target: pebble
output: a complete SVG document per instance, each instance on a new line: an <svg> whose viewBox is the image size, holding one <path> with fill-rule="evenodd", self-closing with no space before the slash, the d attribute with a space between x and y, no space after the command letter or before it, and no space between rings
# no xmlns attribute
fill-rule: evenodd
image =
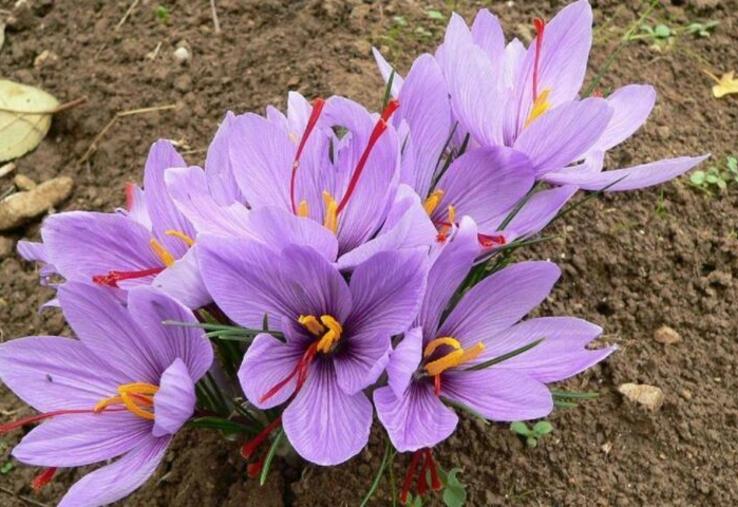
<svg viewBox="0 0 738 507"><path fill-rule="evenodd" d="M31 190L15 193L0 202L0 231L16 228L41 215L62 202L70 195L74 184L71 178L64 176L45 181Z"/></svg>
<svg viewBox="0 0 738 507"><path fill-rule="evenodd" d="M4 165L0 166L0 178L10 174L11 173L16 169L16 167L14 163L11 162Z"/></svg>
<svg viewBox="0 0 738 507"><path fill-rule="evenodd" d="M659 343L667 345L671 345L680 342L682 339L680 334L672 328L668 326L664 325L658 329L654 333L654 340Z"/></svg>
<svg viewBox="0 0 738 507"><path fill-rule="evenodd" d="M0 259L4 259L12 254L15 245L13 239L5 236L0 236Z"/></svg>
<svg viewBox="0 0 738 507"><path fill-rule="evenodd" d="M656 131L659 138L664 141L669 139L671 136L671 130L669 126L661 126L657 127Z"/></svg>
<svg viewBox="0 0 738 507"><path fill-rule="evenodd" d="M44 50L35 58L33 64L34 68L39 69L44 67L53 66L57 61L58 63L59 57L55 53L48 50Z"/></svg>
<svg viewBox="0 0 738 507"><path fill-rule="evenodd" d="M21 191L26 191L31 190L37 186L37 185L32 179L27 176L21 174L17 174L13 180L14 185Z"/></svg>
<svg viewBox="0 0 738 507"><path fill-rule="evenodd" d="M625 383L618 387L618 391L628 399L641 405L649 410L654 412L660 409L664 400L664 393L660 388L646 384Z"/></svg>
<svg viewBox="0 0 738 507"><path fill-rule="evenodd" d="M179 46L173 53L174 60L179 64L183 65L189 62L191 58L191 54L188 48L184 46Z"/></svg>

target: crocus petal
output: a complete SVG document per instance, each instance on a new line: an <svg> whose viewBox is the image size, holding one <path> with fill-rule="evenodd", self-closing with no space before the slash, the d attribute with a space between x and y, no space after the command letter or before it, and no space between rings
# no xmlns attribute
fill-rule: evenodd
<svg viewBox="0 0 738 507"><path fill-rule="evenodd" d="M387 366L388 384L397 398L401 398L404 394L411 382L413 373L416 371L421 360L423 339L422 329L417 327L406 332L402 340L391 353Z"/></svg>
<svg viewBox="0 0 738 507"><path fill-rule="evenodd" d="M516 421L546 417L553 410L553 400L549 390L544 384L518 371L492 368L475 371L467 371L449 370L443 374L442 395L454 401L462 403L488 419L495 421Z"/></svg>
<svg viewBox="0 0 738 507"><path fill-rule="evenodd" d="M50 262L48 254L46 251L46 247L43 243L24 240L20 240L17 244L17 252L22 258L28 261L32 261L46 263Z"/></svg>
<svg viewBox="0 0 738 507"><path fill-rule="evenodd" d="M581 101L572 101L555 108L536 119L531 125L524 129L512 146L527 155L531 161L534 170L538 176L549 172L556 171L577 160L595 144L605 130L612 116L612 110L603 98L588 98Z"/></svg>
<svg viewBox="0 0 738 507"><path fill-rule="evenodd" d="M167 437L159 438L152 437L143 441L140 445L112 464L105 466L86 475L72 486L60 502L59 507L94 507L113 503L125 497L141 486L155 471L164 456L171 439Z"/></svg>
<svg viewBox="0 0 738 507"><path fill-rule="evenodd" d="M45 220L41 232L49 257L62 276L66 279L90 283L94 275L106 275L110 270L129 271L137 271L162 266L162 261L155 255L150 246L151 233L138 223L122 215L90 212L74 211L54 215ZM141 283L149 283L152 277L139 279Z"/></svg>
<svg viewBox="0 0 738 507"><path fill-rule="evenodd" d="M60 415L41 424L31 431L14 449L12 453L14 457L25 464L48 467L73 467L86 465L113 458L129 451L151 435L152 422L125 410L117 411L110 410L99 414L80 414Z"/></svg>
<svg viewBox="0 0 738 507"><path fill-rule="evenodd" d="M175 168L167 170L165 176L168 191L178 208L194 226L198 233L209 232L226 235L241 235L246 226L247 218L249 213L246 207L233 201L225 205L219 204L214 194L208 193L207 186L206 173L197 167L187 167L185 168Z"/></svg>
<svg viewBox="0 0 738 507"><path fill-rule="evenodd" d="M168 193L165 181L165 170L174 167L183 167L187 165L171 143L165 140L160 140L152 145L145 165L144 176L144 183L146 206L151 219L153 233L160 242L176 257L183 256L188 246L179 239L165 233L171 229L185 234L190 237L195 237L195 232L191 224L177 208Z"/></svg>
<svg viewBox="0 0 738 507"><path fill-rule="evenodd" d="M146 199L144 190L134 183L127 183L125 188L126 198L126 205L125 209L116 209L116 211L123 214L143 226L150 231L152 227L151 218L147 208Z"/></svg>
<svg viewBox="0 0 738 507"><path fill-rule="evenodd" d="M114 394L119 384L130 382L127 377L105 362L92 355L80 341L68 338L40 336L11 340L0 345L0 378L7 386L11 390L25 402L42 412L47 412L63 409L89 409L102 399Z"/></svg>
<svg viewBox="0 0 738 507"><path fill-rule="evenodd" d="M220 205L224 206L236 203L243 203L244 199L237 185L230 159L230 144L238 141L234 126L236 116L229 110L224 118L208 148L205 163L205 173L207 180L207 187L214 200Z"/></svg>
<svg viewBox="0 0 738 507"><path fill-rule="evenodd" d="M298 394L283 413L283 423L285 432L291 444L303 458L319 465L327 466L336 465L344 462L360 452L368 442L372 420L372 404L362 392L352 395L347 394L339 387L332 361L318 360L311 366L306 382Z"/></svg>
<svg viewBox="0 0 738 507"><path fill-rule="evenodd" d="M488 277L468 291L443 323L438 333L439 336L452 336L461 342L464 347L471 346L482 340L490 339L514 324L538 305L547 297L560 274L559 268L553 263L542 261L528 261L514 264Z"/></svg>
<svg viewBox="0 0 738 507"><path fill-rule="evenodd" d="M388 337L406 330L411 323L419 307L425 286L428 267L427 254L421 250L404 250L395 252L381 252L360 265L354 270L350 282L350 287L353 303L352 313L346 323L353 333L384 335Z"/></svg>
<svg viewBox="0 0 738 507"><path fill-rule="evenodd" d="M471 32L474 43L483 49L487 54L491 61L496 61L503 58L503 54L505 50L505 37L500 23L498 18L485 8L478 11L471 28Z"/></svg>
<svg viewBox="0 0 738 507"><path fill-rule="evenodd" d="M417 322L422 326L424 335L430 339L434 338L441 317L452 296L468 274L480 250L476 225L470 217L463 217L455 236L443 249L433 264L429 273L426 291Z"/></svg>
<svg viewBox="0 0 738 507"><path fill-rule="evenodd" d="M292 164L296 146L290 139L287 132L269 121L257 115L251 113L234 118L233 134L239 141L230 144L229 149L233 173L243 196L253 208L269 205L290 209L289 190Z"/></svg>
<svg viewBox="0 0 738 507"><path fill-rule="evenodd" d="M628 168L599 172L584 171L580 172L554 173L545 175L545 180L550 183L563 185L568 184L576 185L585 190L627 191L644 188L671 180L685 173L709 157L710 155L695 157L681 157L670 159L666 159Z"/></svg>
<svg viewBox="0 0 738 507"><path fill-rule="evenodd" d="M246 397L252 404L261 409L268 409L279 405L287 401L294 391L298 375L293 375L291 379L279 390L272 396L262 402L262 397L282 381L290 376L305 352L305 348L299 343L289 342L285 343L266 333L258 334L247 350L238 373L240 383Z"/></svg>
<svg viewBox="0 0 738 507"><path fill-rule="evenodd" d="M152 348L152 337L147 335L129 313L121 302L109 291L103 288L76 282L68 282L58 288L58 295L64 315L80 340L91 352L123 373L129 378L139 382L158 383L160 374L171 361L163 366L156 361L155 355L145 353Z"/></svg>
<svg viewBox="0 0 738 507"><path fill-rule="evenodd" d="M161 289L165 293L183 303L189 308L196 309L206 305L213 301L205 286L200 274L195 251L191 248L186 254L156 276L151 282L151 286Z"/></svg>
<svg viewBox="0 0 738 507"><path fill-rule="evenodd" d="M152 434L156 437L175 434L193 414L196 402L195 386L188 370L188 366L178 357L162 374L158 392L154 396L154 409L155 419Z"/></svg>
<svg viewBox="0 0 738 507"><path fill-rule="evenodd" d="M383 387L374 391L374 403L376 407L378 418L387 431L394 446L399 452L413 451L427 447L432 447L449 437L455 429L458 423L458 417L453 410L448 407L434 394L432 385L427 382L416 382L411 384L404 394L398 397L390 387Z"/></svg>
<svg viewBox="0 0 738 507"><path fill-rule="evenodd" d="M391 336L383 333L377 334L364 333L347 337L343 347L333 357L338 385L347 394L354 394L375 383L383 372L388 361L391 348Z"/></svg>
<svg viewBox="0 0 738 507"><path fill-rule="evenodd" d="M408 123L412 138L412 148L415 154L415 170L410 181L406 181L421 195L427 195L431 184L431 180L451 130L451 109L446 82L440 68L434 58L428 54L424 54L415 60L405 82L399 97L400 107L394 119L396 127L402 119Z"/></svg>
<svg viewBox="0 0 738 507"><path fill-rule="evenodd" d="M173 321L192 325L198 322L191 311L182 304L158 290L150 287L139 287L128 292L128 308L132 318L144 333L142 348L139 354L139 361L149 359L161 373L180 358L187 367L191 379L196 382L205 374L212 364L213 356L212 346L201 329L179 325L166 325L163 321Z"/></svg>
<svg viewBox="0 0 738 507"><path fill-rule="evenodd" d="M390 77L394 70L394 75L392 79L392 84L390 92L393 97L398 97L404 82L404 80L386 60L376 48L372 47L372 53L375 59L376 63L385 83L389 82Z"/></svg>
<svg viewBox="0 0 738 507"><path fill-rule="evenodd" d="M646 120L654 107L656 99L656 91L651 85L628 85L620 88L606 98L607 102L613 111L613 115L605 130L593 148L599 150L605 151L619 144L631 136Z"/></svg>
<svg viewBox="0 0 738 507"><path fill-rule="evenodd" d="M578 188L575 186L564 186L556 188L540 191L531 196L522 207L509 222L505 229L513 237L525 237L538 233L557 215L560 210L576 192Z"/></svg>
<svg viewBox="0 0 738 507"><path fill-rule="evenodd" d="M393 206L390 210L387 218L377 236L341 256L338 260L337 265L342 270L351 269L382 251L409 249L420 247L429 247L436 239L437 231L422 204L418 195L408 185L400 185Z"/></svg>
<svg viewBox="0 0 738 507"><path fill-rule="evenodd" d="M297 319L301 315L311 314L316 315L330 314L341 322L346 318L351 307L352 296L346 283L338 270L313 249L308 247L290 246L278 253L269 247L248 240L202 235L196 247L202 275L208 289L217 304L233 321L250 328L260 328L266 313L274 330L280 330L281 318Z"/></svg>
<svg viewBox="0 0 738 507"><path fill-rule="evenodd" d="M585 346L602 333L602 328L584 320L570 317L548 317L527 320L514 326L485 342L487 346L483 355L476 359L477 362L501 356L541 339L544 340L530 350L495 365L496 369L512 370L523 373L540 382L547 383L560 381L575 375L601 361L614 351L615 347L606 347L595 350L586 350Z"/></svg>
<svg viewBox="0 0 738 507"><path fill-rule="evenodd" d="M492 225L499 214L515 205L528 191L535 181L530 162L525 155L510 148L499 146L497 147L473 149L455 160L441 178L436 187L444 192L443 196L432 217L436 223L442 222L448 213L448 206L453 206L458 215L470 215L482 230Z"/></svg>

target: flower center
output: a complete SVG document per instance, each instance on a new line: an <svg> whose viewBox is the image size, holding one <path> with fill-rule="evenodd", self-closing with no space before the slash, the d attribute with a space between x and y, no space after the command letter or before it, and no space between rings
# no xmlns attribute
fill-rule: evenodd
<svg viewBox="0 0 738 507"><path fill-rule="evenodd" d="M437 239L438 242L442 243L446 241L450 232L455 224L456 211L454 205L449 205L448 208L447 220L442 220L436 223L436 226L438 230Z"/></svg>
<svg viewBox="0 0 738 507"><path fill-rule="evenodd" d="M111 405L121 404L131 412L138 416L148 420L155 420L153 409L154 402L153 397L159 390L159 387L155 385L146 383L130 383L121 385L117 389L118 395L106 398L97 403L93 410L96 413L101 412Z"/></svg>
<svg viewBox="0 0 738 507"><path fill-rule="evenodd" d="M343 331L341 324L333 316L325 314L320 316L320 319L313 315L302 315L298 318L298 322L302 325L312 334L321 338L317 341L316 350L325 354L333 350L333 349L340 339Z"/></svg>
<svg viewBox="0 0 738 507"><path fill-rule="evenodd" d="M468 362L478 357L485 349L484 343L479 342L467 349L463 348L458 340L449 336L434 339L426 345L423 355L425 361L424 368L428 375L434 377L435 389L436 395L440 395L441 379L440 375L447 370ZM432 359L442 347L449 351L439 357Z"/></svg>
<svg viewBox="0 0 738 507"><path fill-rule="evenodd" d="M436 210L441 201L444 194L444 191L440 189L437 189L428 196L424 202L424 208L426 212L429 216Z"/></svg>

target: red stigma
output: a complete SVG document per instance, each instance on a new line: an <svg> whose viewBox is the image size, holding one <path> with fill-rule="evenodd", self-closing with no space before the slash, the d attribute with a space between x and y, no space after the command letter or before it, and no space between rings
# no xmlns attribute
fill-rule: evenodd
<svg viewBox="0 0 738 507"><path fill-rule="evenodd" d="M295 196L296 178L301 156L308 139L315 127L325 105L325 100L321 98L316 98L313 102L312 110L296 152L292 167L290 186L290 196L291 206L293 214L297 214L297 208Z"/></svg>
<svg viewBox="0 0 738 507"><path fill-rule="evenodd" d="M352 175L346 192L337 207L337 214L340 214L347 204L356 187L367 162L370 154L379 139L386 130L389 119L399 107L399 101L392 98L382 113L380 118L375 125L373 130L369 138L367 145L362 154Z"/></svg>
<svg viewBox="0 0 738 507"><path fill-rule="evenodd" d="M415 451L413 455L405 476L402 489L399 498L402 505L406 505L408 496L415 475L415 471L419 460L421 451Z"/></svg>
<svg viewBox="0 0 738 507"><path fill-rule="evenodd" d="M541 18L534 18L533 25L536 32L534 65L533 72L533 81L532 86L533 98L534 102L538 96L538 86L539 72L540 58L545 26L545 21Z"/></svg>
<svg viewBox="0 0 738 507"><path fill-rule="evenodd" d="M250 479L254 479L259 476L263 468L266 456L268 451L262 454L258 461L251 463L247 464L247 475Z"/></svg>
<svg viewBox="0 0 738 507"><path fill-rule="evenodd" d="M275 395L289 383L291 379L297 375L297 381L293 397L301 389L307 378L308 369L317 352L317 342L315 342L307 349L295 367L287 376L272 387L264 394L259 398L259 402L263 403Z"/></svg>
<svg viewBox="0 0 738 507"><path fill-rule="evenodd" d="M0 425L0 434L2 434L21 428L28 425L37 423L56 416L76 414L89 414L102 413L93 409L69 409L65 410L59 410L35 415ZM110 411L114 412L128 410L124 408L106 408L105 411Z"/></svg>
<svg viewBox="0 0 738 507"><path fill-rule="evenodd" d="M134 205L134 200L136 187L135 183L130 182L125 185L126 209L130 212Z"/></svg>
<svg viewBox="0 0 738 507"><path fill-rule="evenodd" d="M507 241L504 235L488 235L479 233L478 236L478 240L481 246L485 248L492 248L496 246L501 246L506 245Z"/></svg>
<svg viewBox="0 0 738 507"><path fill-rule="evenodd" d="M103 285L111 287L118 288L118 282L124 280L141 278L159 274L166 268L160 267L158 268L153 268L137 271L110 271L104 275L95 275L91 278L94 284Z"/></svg>
<svg viewBox="0 0 738 507"><path fill-rule="evenodd" d="M440 396L441 392L441 375L435 375L434 378L434 392L436 396Z"/></svg>
<svg viewBox="0 0 738 507"><path fill-rule="evenodd" d="M32 483L32 487L35 492L39 492L43 487L53 480L55 474L58 468L50 467L45 469L33 479Z"/></svg>
<svg viewBox="0 0 738 507"><path fill-rule="evenodd" d="M241 456L245 459L250 459L258 448L260 446L273 430L280 426L282 422L282 418L281 415L270 423L255 437L243 445L241 451Z"/></svg>
<svg viewBox="0 0 738 507"><path fill-rule="evenodd" d="M418 496L424 496L430 488L435 491L441 490L443 486L438 471L438 467L432 455L432 451L429 447L414 452L403 483L403 487L400 494L400 502L404 505L407 501L408 495L414 481L420 460L424 460L420 467L417 479L417 492ZM430 475L430 485L428 482L428 475Z"/></svg>

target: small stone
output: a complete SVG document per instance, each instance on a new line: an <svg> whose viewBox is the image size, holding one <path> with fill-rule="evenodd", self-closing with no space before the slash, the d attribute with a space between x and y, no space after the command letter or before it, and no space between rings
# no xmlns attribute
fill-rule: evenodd
<svg viewBox="0 0 738 507"><path fill-rule="evenodd" d="M0 166L0 178L10 174L11 173L16 169L16 167L14 163L11 162L4 165Z"/></svg>
<svg viewBox="0 0 738 507"><path fill-rule="evenodd" d="M611 451L613 446L612 442L608 442L610 441L607 442L601 446L601 450L608 456Z"/></svg>
<svg viewBox="0 0 738 507"><path fill-rule="evenodd" d="M173 58L178 64L183 65L189 62L191 58L191 54L188 48L184 46L179 46L173 53Z"/></svg>
<svg viewBox="0 0 738 507"><path fill-rule="evenodd" d="M177 77L174 81L174 88L179 91L183 93L189 92L192 88L192 78L188 74L184 74Z"/></svg>
<svg viewBox="0 0 738 507"><path fill-rule="evenodd" d="M53 66L57 61L58 63L59 57L55 53L48 50L43 50L34 60L34 68L39 69L46 67Z"/></svg>
<svg viewBox="0 0 738 507"><path fill-rule="evenodd" d="M288 87L293 88L297 87L299 85L300 81L300 80L299 76L294 75L289 78L288 83Z"/></svg>
<svg viewBox="0 0 738 507"><path fill-rule="evenodd" d="M32 179L27 176L21 174L17 174L14 178L13 182L18 189L22 191L26 191L31 190L37 186L37 185Z"/></svg>
<svg viewBox="0 0 738 507"><path fill-rule="evenodd" d="M659 126L656 130L658 137L662 140L668 140L671 136L671 131L669 126Z"/></svg>
<svg viewBox="0 0 738 507"><path fill-rule="evenodd" d="M671 345L680 342L682 339L679 333L670 327L664 325L655 331L654 336L655 341L667 345Z"/></svg>
<svg viewBox="0 0 738 507"><path fill-rule="evenodd" d="M664 399L664 392L658 387L645 384L626 383L618 386L618 391L628 399L639 404L653 412L659 410L663 403Z"/></svg>
<svg viewBox="0 0 738 507"><path fill-rule="evenodd" d="M52 209L69 197L74 184L71 178L64 176L45 181L32 190L15 193L0 202L0 231L12 229L20 226Z"/></svg>
<svg viewBox="0 0 738 507"><path fill-rule="evenodd" d="M14 246L14 242L12 238L6 237L4 236L0 236L0 259L3 259L9 256L13 253Z"/></svg>

